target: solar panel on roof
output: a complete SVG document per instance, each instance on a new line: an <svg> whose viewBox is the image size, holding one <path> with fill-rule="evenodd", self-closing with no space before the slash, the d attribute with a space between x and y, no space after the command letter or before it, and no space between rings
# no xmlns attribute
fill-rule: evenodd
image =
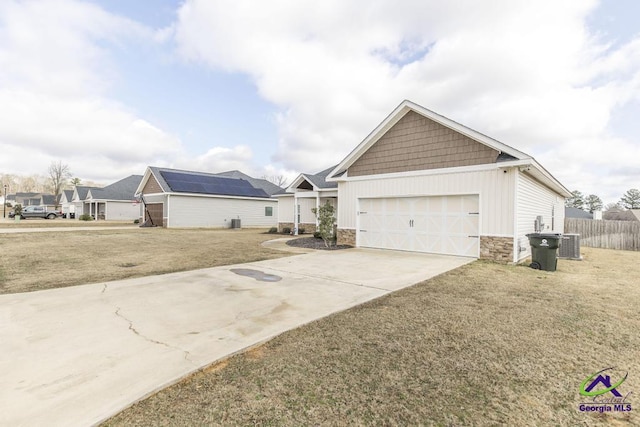
<svg viewBox="0 0 640 427"><path fill-rule="evenodd" d="M160 173L172 191L202 194L222 195L248 197L262 197L269 198L268 194L263 189L255 188L246 180L213 176L209 175L199 175L177 172L161 171Z"/></svg>

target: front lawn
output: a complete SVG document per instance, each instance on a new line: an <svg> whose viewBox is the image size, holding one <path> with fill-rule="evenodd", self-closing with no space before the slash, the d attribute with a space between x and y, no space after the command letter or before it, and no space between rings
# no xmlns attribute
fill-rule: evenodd
<svg viewBox="0 0 640 427"><path fill-rule="evenodd" d="M137 277L269 259L286 256L286 253L262 247L261 242L275 238L263 230L195 229L132 228L125 230L58 231L54 226L51 231L34 233L0 234L0 294L32 291ZM52 219L51 223L63 221Z"/></svg>
<svg viewBox="0 0 640 427"><path fill-rule="evenodd" d="M533 270L525 266L505 266L479 261L423 283L288 332L262 346L223 361L139 403L110 420L107 425L523 425L547 425L640 424L640 253L583 248L584 261L559 261L559 271L554 273ZM629 399L634 410L623 413L579 413L578 404L589 399L579 396L580 383L592 373L611 366L630 373L620 392L634 392Z"/></svg>

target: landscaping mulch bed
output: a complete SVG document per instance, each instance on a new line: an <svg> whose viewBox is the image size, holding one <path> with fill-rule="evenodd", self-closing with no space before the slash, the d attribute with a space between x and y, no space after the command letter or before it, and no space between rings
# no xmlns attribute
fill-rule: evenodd
<svg viewBox="0 0 640 427"><path fill-rule="evenodd" d="M321 238L309 237L300 238L287 241L286 244L293 247L307 248L312 249L327 250L331 250L348 249L353 247L349 245L332 245L327 248L324 242Z"/></svg>

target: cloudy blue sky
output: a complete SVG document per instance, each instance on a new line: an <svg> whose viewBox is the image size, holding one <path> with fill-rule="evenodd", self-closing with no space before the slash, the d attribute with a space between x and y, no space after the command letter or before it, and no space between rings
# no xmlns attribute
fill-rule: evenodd
<svg viewBox="0 0 640 427"><path fill-rule="evenodd" d="M239 169L256 176L315 172L338 162L405 98L531 154L569 188L600 195L606 202L617 201L627 188L640 188L640 3L634 0L493 0L319 1L279 0L225 2L213 0L0 0L0 173L43 174L52 160L62 160L82 179L108 183L153 165L209 171Z"/></svg>

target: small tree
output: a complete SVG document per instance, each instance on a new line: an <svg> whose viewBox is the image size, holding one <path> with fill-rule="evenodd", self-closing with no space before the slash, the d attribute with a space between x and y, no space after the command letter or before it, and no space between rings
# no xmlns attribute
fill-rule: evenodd
<svg viewBox="0 0 640 427"><path fill-rule="evenodd" d="M592 212L602 210L603 204L602 200L596 195L592 194L585 198L585 204L587 209L591 214Z"/></svg>
<svg viewBox="0 0 640 427"><path fill-rule="evenodd" d="M620 205L626 209L640 209L640 191L637 189L630 189L623 195L620 201Z"/></svg>
<svg viewBox="0 0 640 427"><path fill-rule="evenodd" d="M585 201L584 200L584 196L580 191L576 190L571 192L572 196L566 199L565 206L570 207L578 208L579 209L583 209Z"/></svg>
<svg viewBox="0 0 640 427"><path fill-rule="evenodd" d="M81 179L77 177L75 177L70 180L70 184L75 187L80 185L81 183Z"/></svg>
<svg viewBox="0 0 640 427"><path fill-rule="evenodd" d="M326 203L318 209L313 207L312 211L318 219L318 231L325 244L326 248L330 247L330 242L334 239L335 210L333 206L327 200Z"/></svg>

